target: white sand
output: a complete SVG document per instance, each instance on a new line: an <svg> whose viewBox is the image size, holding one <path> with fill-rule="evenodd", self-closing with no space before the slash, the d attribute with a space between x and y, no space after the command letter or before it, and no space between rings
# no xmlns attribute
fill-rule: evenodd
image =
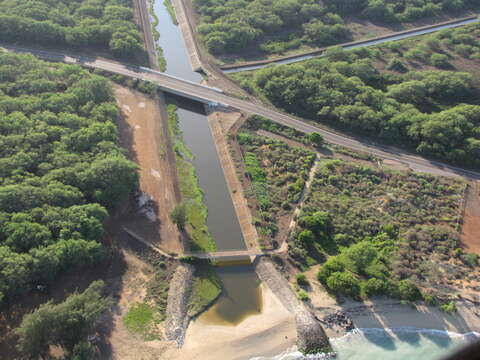
<svg viewBox="0 0 480 360"><path fill-rule="evenodd" d="M386 300L367 303L375 307L360 312L351 314L357 328L389 328L410 327L448 331L457 333L480 332L480 308L471 303L467 302L457 304L458 312L454 314L448 314L435 307L419 306L415 309L408 305L395 304L391 301Z"/></svg>
<svg viewBox="0 0 480 360"><path fill-rule="evenodd" d="M247 359L257 356L266 356L278 354L295 344L296 334L294 316L285 309L275 296L266 286L262 285L263 310L261 314L249 317L236 326L225 326L205 323L200 317L189 325L184 346L180 349L171 349L165 353L165 359L185 360L198 359L219 359L226 360Z"/></svg>

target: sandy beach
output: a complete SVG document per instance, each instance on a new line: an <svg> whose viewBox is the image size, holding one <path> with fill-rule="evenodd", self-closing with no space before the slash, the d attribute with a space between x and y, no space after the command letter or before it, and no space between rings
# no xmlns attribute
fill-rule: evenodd
<svg viewBox="0 0 480 360"><path fill-rule="evenodd" d="M424 305L420 305L414 308L410 305L405 305L393 302L392 300L377 300L379 301L344 305L342 307L352 318L357 328L393 328L413 327L423 329L433 329L463 334L474 331L480 333L480 307L468 301L458 302L457 307L458 311L454 314L449 314L442 311L437 307L428 307Z"/></svg>
<svg viewBox="0 0 480 360"><path fill-rule="evenodd" d="M184 346L180 349L169 349L165 354L165 359L188 360L224 359L234 360L247 359L257 356L270 356L275 355L294 345L296 340L296 334L295 323L293 315L287 311L271 291L265 285L261 285L262 289L263 307L262 313L249 317L236 326L222 325L207 323L200 317L190 323L187 333Z"/></svg>

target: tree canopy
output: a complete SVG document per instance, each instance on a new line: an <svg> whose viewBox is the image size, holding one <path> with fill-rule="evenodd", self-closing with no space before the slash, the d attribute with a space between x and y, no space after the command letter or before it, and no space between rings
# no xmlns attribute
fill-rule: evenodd
<svg viewBox="0 0 480 360"><path fill-rule="evenodd" d="M101 259L103 252L100 242L103 235L103 222L111 209L125 201L137 185L136 165L127 160L122 149L116 144L118 140L116 126L118 110L113 100L112 91L106 79L93 75L77 66L46 63L30 55L0 54L0 298L26 292L34 286L51 282L60 271L67 271L74 266L91 264Z"/></svg>
<svg viewBox="0 0 480 360"><path fill-rule="evenodd" d="M356 51L331 51L328 56L296 64L273 66L259 70L253 75L239 75L239 79L242 84L247 83L250 89L261 92L275 105L293 114L320 122L325 122L335 127L357 132L388 142L406 146L421 154L446 160L450 162L473 167L480 167L480 107L477 100L478 88L472 74L465 72L432 70L416 71L412 69L394 74L379 70L376 66L378 50L360 49Z"/></svg>
<svg viewBox="0 0 480 360"><path fill-rule="evenodd" d="M48 354L48 346L53 345L60 346L65 349L67 353L73 355L76 359L80 352L85 355L92 354L87 341L87 337L92 330L94 323L107 308L110 302L109 298L102 296L102 290L104 286L103 281L95 281L82 293L75 293L67 298L64 302L58 304L54 304L50 301L42 305L32 313L28 314L24 317L20 326L16 331L19 336L18 348L24 353L36 357L43 355ZM91 356L84 356L77 359L91 359Z"/></svg>
<svg viewBox="0 0 480 360"><path fill-rule="evenodd" d="M95 47L109 50L113 55L121 57L132 57L143 50L139 33L134 22L133 13L130 0L78 0L72 1L62 0L58 1L44 0L25 1L21 0L0 0L0 41L13 42L19 41L50 46L69 46L74 48Z"/></svg>
<svg viewBox="0 0 480 360"><path fill-rule="evenodd" d="M265 53L279 53L305 45L320 47L346 42L352 39L353 33L345 24L344 18L353 15L384 24L407 23L444 13L472 8L477 5L477 0L320 0L193 0L196 10L202 15L198 30L202 37L207 48L214 54L223 55L230 53L244 53L247 46Z"/></svg>

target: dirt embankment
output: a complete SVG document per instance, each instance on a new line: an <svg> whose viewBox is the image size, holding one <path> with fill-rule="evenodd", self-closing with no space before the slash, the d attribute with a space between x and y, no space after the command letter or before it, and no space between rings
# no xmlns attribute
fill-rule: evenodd
<svg viewBox="0 0 480 360"><path fill-rule="evenodd" d="M295 318L297 333L297 346L302 352L311 353L316 353L320 350L326 350L330 348L329 344L329 340L320 322L315 317L305 304L299 301L288 282L277 270L272 262L263 257L256 261L255 268L258 276L270 289L277 297L287 310L295 314Z"/></svg>
<svg viewBox="0 0 480 360"><path fill-rule="evenodd" d="M236 173L236 169L232 159L226 137L225 126L228 128L235 123L235 116L238 120L241 114L237 113L229 114L221 112L213 112L208 114L208 120L224 175L232 200L246 246L250 250L258 249L258 236L247 201L244 195L242 186Z"/></svg>
<svg viewBox="0 0 480 360"><path fill-rule="evenodd" d="M115 86L115 95L122 114L119 126L121 145L127 149L130 158L138 164L140 179L140 191L148 196L153 203L153 214L139 214L126 221L123 225L131 229L145 239L157 245L167 252L181 253L183 248L179 232L169 217L170 212L174 209L177 203L177 188L175 163L170 160L168 139L164 135L165 131L164 126L166 120L162 110L162 98L155 100L143 94L125 87Z"/></svg>
<svg viewBox="0 0 480 360"><path fill-rule="evenodd" d="M463 224L461 232L461 240L467 251L468 251L480 254L480 183L477 181L472 181L469 185L466 196L465 210L463 220Z"/></svg>

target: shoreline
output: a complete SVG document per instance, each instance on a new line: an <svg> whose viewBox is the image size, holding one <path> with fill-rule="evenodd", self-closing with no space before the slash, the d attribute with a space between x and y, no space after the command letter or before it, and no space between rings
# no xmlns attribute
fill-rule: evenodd
<svg viewBox="0 0 480 360"><path fill-rule="evenodd" d="M396 330L400 329L407 330L423 331L427 330L434 331L441 331L447 334L458 334L462 335L470 333L475 333L480 334L480 306L475 303L465 300L459 301L456 303L458 311L453 314L446 313L442 311L437 307L422 305L413 306L409 304L403 304L389 300L378 300L362 303L349 302L345 304L328 307L328 315L340 311L346 314L353 322L356 329L381 329L385 330L390 329ZM329 327L324 327L330 339L340 338L350 332L336 325ZM323 315L327 314L324 307Z"/></svg>

